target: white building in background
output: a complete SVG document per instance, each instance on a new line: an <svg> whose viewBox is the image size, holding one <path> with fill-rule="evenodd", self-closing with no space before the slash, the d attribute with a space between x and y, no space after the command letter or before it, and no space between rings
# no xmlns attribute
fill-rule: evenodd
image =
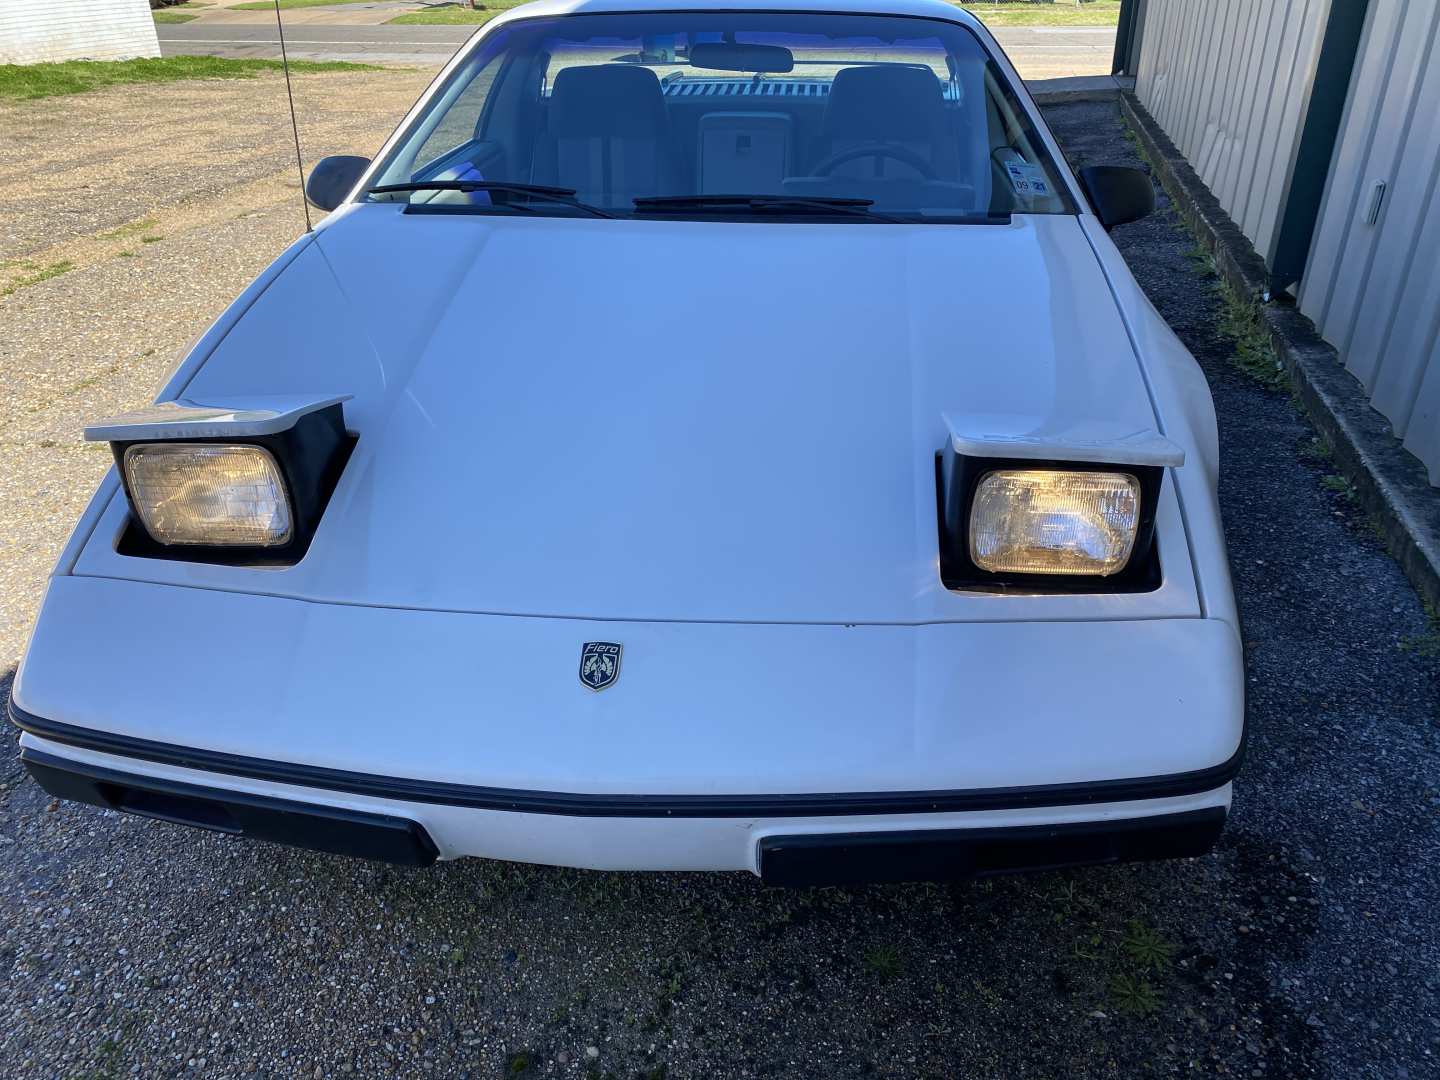
<svg viewBox="0 0 1440 1080"><path fill-rule="evenodd" d="M1440 0L1126 0L1116 61L1137 76L1136 94L1268 265L1272 291L1287 290L1338 354L1405 447L1426 465L1432 485L1440 482L1440 238Z"/></svg>
<svg viewBox="0 0 1440 1080"><path fill-rule="evenodd" d="M161 56L148 0L0 0L0 64L25 64L85 59L110 60Z"/></svg>

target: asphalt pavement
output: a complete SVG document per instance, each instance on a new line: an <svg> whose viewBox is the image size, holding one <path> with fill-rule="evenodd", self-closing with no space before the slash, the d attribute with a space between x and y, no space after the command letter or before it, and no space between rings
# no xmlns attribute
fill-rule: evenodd
<svg viewBox="0 0 1440 1080"><path fill-rule="evenodd" d="M285 42L291 58L440 66L476 31L468 26L361 26L290 24L285 27ZM1112 27L998 27L992 31L1023 77L1030 79L1109 73L1116 30ZM279 58L281 44L273 21L258 20L254 23L204 22L157 25L164 55L198 54L238 58Z"/></svg>

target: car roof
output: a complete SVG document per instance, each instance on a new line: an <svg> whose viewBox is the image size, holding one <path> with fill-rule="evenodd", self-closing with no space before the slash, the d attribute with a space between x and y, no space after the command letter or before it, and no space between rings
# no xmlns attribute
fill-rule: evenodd
<svg viewBox="0 0 1440 1080"><path fill-rule="evenodd" d="M978 29L981 23L968 12L943 0L537 0L503 12L490 26L518 18L588 13L688 11L712 12L737 11L815 12L824 13L916 16L941 19Z"/></svg>

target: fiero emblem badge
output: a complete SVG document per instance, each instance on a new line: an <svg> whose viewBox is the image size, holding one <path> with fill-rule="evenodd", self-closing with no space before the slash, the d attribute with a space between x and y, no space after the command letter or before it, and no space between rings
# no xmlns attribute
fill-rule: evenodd
<svg viewBox="0 0 1440 1080"><path fill-rule="evenodd" d="M586 642L582 647L579 671L580 682L593 691L600 691L612 685L618 677L623 649L621 644L609 642Z"/></svg>

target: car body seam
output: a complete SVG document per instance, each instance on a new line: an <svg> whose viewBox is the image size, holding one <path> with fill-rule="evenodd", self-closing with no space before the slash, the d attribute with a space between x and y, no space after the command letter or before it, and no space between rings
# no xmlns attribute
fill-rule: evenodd
<svg viewBox="0 0 1440 1080"><path fill-rule="evenodd" d="M1156 397L1150 374L1143 357L1130 320L1120 299L1111 274L1099 252L1089 230L1082 223L1080 229L1104 280L1127 338L1159 431L1163 435L1168 435L1164 414ZM1195 548L1195 543L1184 493L1175 476L1176 469L1167 467L1176 499L1195 585L1196 597L1202 617L1210 618L1210 607Z"/></svg>
<svg viewBox="0 0 1440 1080"><path fill-rule="evenodd" d="M453 615L611 624L760 626L856 628L885 627L971 626L1188 621L1211 621L1207 615L1181 613L1147 614L1128 613L1111 617L1098 617L1092 614L1067 618L960 619L952 618L914 620L820 619L712 619L645 616L607 616L482 610L351 601L300 596L256 589L159 581L143 578L81 572L67 576L161 588L212 592L342 608L359 608L420 614ZM1055 594L1012 594L1009 599L1049 598ZM264 569L256 573L284 572Z"/></svg>

